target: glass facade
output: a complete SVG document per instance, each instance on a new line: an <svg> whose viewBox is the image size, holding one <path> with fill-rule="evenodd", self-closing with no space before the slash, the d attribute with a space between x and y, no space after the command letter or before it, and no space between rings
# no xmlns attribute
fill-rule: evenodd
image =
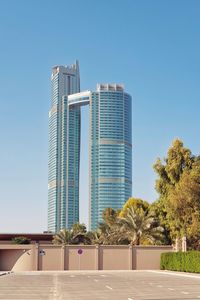
<svg viewBox="0 0 200 300"><path fill-rule="evenodd" d="M79 221L79 177L80 155L80 106L69 106L68 113L68 139L67 137L68 145L68 156L67 169L68 175L67 179L68 185L67 196L67 200L68 205L67 210L68 214L67 227L71 227L75 223Z"/></svg>
<svg viewBox="0 0 200 300"><path fill-rule="evenodd" d="M48 212L48 230L56 232L65 227L69 228L75 223L79 221L79 179L80 157L80 139L81 105L89 105L90 109L89 158L89 222L91 230L96 229L99 223L102 219L102 213L105 208L110 207L116 209L121 208L126 201L132 194L132 119L131 96L124 92L123 86L115 84L99 84L95 92L88 91L80 92L80 80L78 63L75 64L69 67L57 66L53 68L52 77L52 102L51 109L49 113L49 157Z"/></svg>
<svg viewBox="0 0 200 300"><path fill-rule="evenodd" d="M70 185L70 180L68 183L68 171L67 164L69 152L68 151L68 144L74 142L76 145L77 151L74 157L77 162L76 165L79 165L80 155L80 141L79 137L80 125L80 111L76 107L75 112L69 111L68 100L67 96L76 93L80 91L80 79L78 61L73 66L55 66L52 71L51 79L52 87L52 95L51 108L49 114L49 149L48 172L48 230L55 232L59 231L62 228L68 227L68 220L70 223L71 217L71 212L78 211L78 197L79 183L77 179L79 175L79 170L75 168L76 173L72 179L76 178L76 188ZM78 215L77 212L72 222L78 222ZM78 138L71 138L75 131L77 132ZM68 129L70 119L70 131ZM70 194L69 201L68 200L68 194ZM68 130L70 133L70 139L69 137Z"/></svg>
<svg viewBox="0 0 200 300"><path fill-rule="evenodd" d="M92 93L90 108L90 227L92 230L97 228L98 224L102 219L102 213L105 208L110 207L117 209L122 207L132 193L132 139L131 98L128 94L124 92L123 87L119 85L98 85L96 92Z"/></svg>

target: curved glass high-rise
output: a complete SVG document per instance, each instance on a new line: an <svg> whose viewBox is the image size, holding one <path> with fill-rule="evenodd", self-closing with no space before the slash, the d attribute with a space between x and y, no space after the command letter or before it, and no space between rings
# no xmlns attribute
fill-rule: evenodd
<svg viewBox="0 0 200 300"><path fill-rule="evenodd" d="M103 210L107 207L111 207L115 209L120 209L132 194L132 133L131 129L132 125L131 112L131 96L124 92L123 86L115 84L101 84L97 86L97 90L91 94L90 109L90 183L90 225L92 229L96 228L102 217Z"/></svg>
<svg viewBox="0 0 200 300"><path fill-rule="evenodd" d="M64 227L70 228L74 223L79 221L79 178L80 156L80 107L88 104L90 109L89 118L89 219L90 229L94 230L102 219L102 213L105 208L110 207L117 209L122 207L125 202L132 194L132 119L131 96L125 92L122 85L114 84L98 84L95 92L89 91L79 92L80 86L78 63L70 67L57 67L56 72L53 68L52 83L53 90L52 97L52 107L50 112L49 157L49 195L48 218L48 229L55 232ZM59 80L59 76L67 76L67 81ZM70 80L74 82L68 85ZM73 87L70 91L69 86Z"/></svg>

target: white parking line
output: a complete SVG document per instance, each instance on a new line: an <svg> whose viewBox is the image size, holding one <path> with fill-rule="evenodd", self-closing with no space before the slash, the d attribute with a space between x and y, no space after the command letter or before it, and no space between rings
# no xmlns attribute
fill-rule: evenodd
<svg viewBox="0 0 200 300"><path fill-rule="evenodd" d="M128 300L134 300L132 298L128 298Z"/></svg>
<svg viewBox="0 0 200 300"><path fill-rule="evenodd" d="M174 289L172 288L168 288L168 290L174 291Z"/></svg>
<svg viewBox="0 0 200 300"><path fill-rule="evenodd" d="M74 275L70 275L71 278L76 277Z"/></svg>
<svg viewBox="0 0 200 300"><path fill-rule="evenodd" d="M189 292L186 292L182 291L181 293L187 295L185 294L189 294Z"/></svg>
<svg viewBox="0 0 200 300"><path fill-rule="evenodd" d="M111 290L113 290L113 288L107 285L105 287Z"/></svg>
<svg viewBox="0 0 200 300"><path fill-rule="evenodd" d="M93 280L96 282L98 282L98 280L96 279Z"/></svg>
<svg viewBox="0 0 200 300"><path fill-rule="evenodd" d="M162 288L164 286L161 285L157 285L157 287Z"/></svg>

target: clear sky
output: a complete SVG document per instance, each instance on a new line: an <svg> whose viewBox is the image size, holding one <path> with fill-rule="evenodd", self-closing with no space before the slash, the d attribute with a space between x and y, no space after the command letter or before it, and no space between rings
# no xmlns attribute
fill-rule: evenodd
<svg viewBox="0 0 200 300"><path fill-rule="evenodd" d="M51 67L57 64L72 64L77 58L80 64L81 82L81 89L95 89L96 83L109 82L124 83L126 90L133 98L133 196L142 198L150 202L154 201L157 197L154 187L156 177L152 167L157 157L164 157L173 139L177 137L181 138L194 154L198 154L200 149L200 37L200 1L196 0L122 0L73 0L27 0L0 0L0 104L0 232L38 232L46 230L47 222L48 111L50 107L50 81ZM83 118L81 178L81 220L87 223L88 191L87 187L88 165L87 143L88 135L88 109L84 107Z"/></svg>

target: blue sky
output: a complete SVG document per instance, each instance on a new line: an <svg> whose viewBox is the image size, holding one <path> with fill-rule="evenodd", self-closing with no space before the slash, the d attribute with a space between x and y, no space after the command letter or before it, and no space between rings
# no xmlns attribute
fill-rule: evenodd
<svg viewBox="0 0 200 300"><path fill-rule="evenodd" d="M81 89L95 89L96 83L105 82L124 83L126 90L133 98L133 196L140 197L150 202L154 201L157 197L154 187L156 177L152 167L157 157L164 157L173 139L177 137L181 138L194 154L198 154L200 149L200 141L199 137L200 127L199 113L200 109L200 39L200 2L196 0L139 0L108 0L95 1L91 0L64 1L38 0L0 0L0 100L1 104L0 117L0 232L38 232L46 229L47 221L47 174L48 132L48 112L50 105L50 81L51 67L57 64L72 64L77 58L80 64L81 80ZM81 221L87 221L87 202L88 196L87 183L88 167L87 163L88 109L84 107L83 114L82 150L81 177Z"/></svg>

